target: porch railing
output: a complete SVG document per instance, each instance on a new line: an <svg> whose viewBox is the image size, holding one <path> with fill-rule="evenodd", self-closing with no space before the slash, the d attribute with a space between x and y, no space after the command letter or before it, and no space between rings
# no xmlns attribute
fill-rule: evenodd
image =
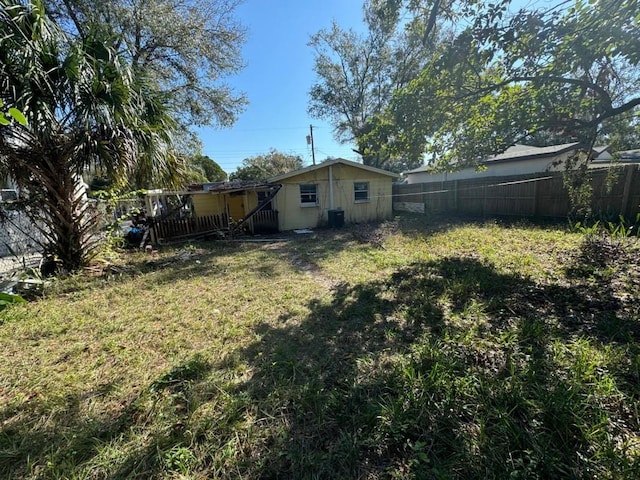
<svg viewBox="0 0 640 480"><path fill-rule="evenodd" d="M173 240L211 233L218 231L225 231L229 228L227 216L223 214L221 215L202 216L190 218L174 218L159 220L153 223L153 229L156 243L165 243Z"/></svg>
<svg viewBox="0 0 640 480"><path fill-rule="evenodd" d="M251 233L255 234L278 233L278 210L261 210L254 214L249 221L249 229Z"/></svg>
<svg viewBox="0 0 640 480"><path fill-rule="evenodd" d="M158 220L154 221L152 225L154 238L152 239L159 244L191 237L202 236L208 233L212 234L218 232L226 234L230 231L227 214L204 216L189 218L173 218ZM245 231L252 234L261 234L274 233L278 232L278 212L274 210L263 210L255 213L245 226Z"/></svg>

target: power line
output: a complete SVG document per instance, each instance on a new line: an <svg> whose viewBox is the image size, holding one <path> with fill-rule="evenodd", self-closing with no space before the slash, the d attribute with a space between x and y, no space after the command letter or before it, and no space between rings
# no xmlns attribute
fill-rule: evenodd
<svg viewBox="0 0 640 480"><path fill-rule="evenodd" d="M473 186L454 189L456 190L448 189L444 189L425 192L417 192L398 194L370 196L373 198L380 198L412 196L427 195L432 195L453 192L458 192L476 190L487 188L505 186L528 183L553 179L553 176L547 176L545 177L541 177L523 180L506 182L484 185ZM434 183L441 183L439 182L431 182Z"/></svg>

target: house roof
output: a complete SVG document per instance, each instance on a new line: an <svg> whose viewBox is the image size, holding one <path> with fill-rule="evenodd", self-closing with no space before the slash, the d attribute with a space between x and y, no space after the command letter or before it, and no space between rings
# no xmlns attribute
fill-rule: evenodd
<svg viewBox="0 0 640 480"><path fill-rule="evenodd" d="M640 149L632 149L634 150L629 150L616 152L620 159L623 159L629 161L640 161Z"/></svg>
<svg viewBox="0 0 640 480"><path fill-rule="evenodd" d="M616 151L613 155L609 155L605 158L601 158L597 157L589 166L589 168L606 168L630 165L636 165L640 164L640 149L632 149L634 150Z"/></svg>
<svg viewBox="0 0 640 480"><path fill-rule="evenodd" d="M148 190L147 195L155 196L160 195L188 195L214 193L231 193L241 191L251 191L268 190L274 186L270 183L262 182L247 181L233 180L235 181L216 182L212 182L200 184L191 184L184 190L166 190L162 189Z"/></svg>
<svg viewBox="0 0 640 480"><path fill-rule="evenodd" d="M501 162L520 161L535 158L540 158L557 155L579 148L581 144L578 142L564 144L544 147L537 147L518 145L509 148L503 153L489 157L482 163L495 162Z"/></svg>
<svg viewBox="0 0 640 480"><path fill-rule="evenodd" d="M213 192L226 192L242 190L250 190L267 188L271 186L269 183L256 181L230 180L232 181L215 182L211 182L196 184L192 184L187 187L187 191L198 192L196 191Z"/></svg>
<svg viewBox="0 0 640 480"><path fill-rule="evenodd" d="M310 166L273 177L268 179L269 182L276 182L296 176L338 164L340 164L357 168L371 172L389 176L393 178L399 178L398 174L377 168L365 165L340 158L336 159L328 160L319 164Z"/></svg>
<svg viewBox="0 0 640 480"><path fill-rule="evenodd" d="M509 148L500 154L491 156L482 161L481 163L503 163L515 161L521 161L558 155L581 147L579 142L574 142L565 144L543 147L537 147L517 144ZM412 173L425 172L429 166L427 165L411 170L405 173Z"/></svg>

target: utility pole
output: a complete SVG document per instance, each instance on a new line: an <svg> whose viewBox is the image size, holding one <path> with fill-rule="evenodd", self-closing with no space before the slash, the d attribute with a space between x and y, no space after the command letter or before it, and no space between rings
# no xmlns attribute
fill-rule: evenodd
<svg viewBox="0 0 640 480"><path fill-rule="evenodd" d="M310 134L307 138L307 144L311 144L313 166L314 165L316 164L315 159L314 141L313 136L313 127L314 126L310 125Z"/></svg>

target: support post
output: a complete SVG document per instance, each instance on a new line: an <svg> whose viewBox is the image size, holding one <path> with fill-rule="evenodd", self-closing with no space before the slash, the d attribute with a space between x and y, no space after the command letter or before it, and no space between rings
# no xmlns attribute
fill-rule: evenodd
<svg viewBox="0 0 640 480"><path fill-rule="evenodd" d="M634 171L637 167L633 165L629 165L625 167L626 172L624 188L622 198L621 206L621 210L620 214L624 216L628 215L629 207L629 202Z"/></svg>
<svg viewBox="0 0 640 480"><path fill-rule="evenodd" d="M329 170L328 168L329 176L329 209L332 210L334 209L334 200L333 179L333 166L329 164Z"/></svg>

